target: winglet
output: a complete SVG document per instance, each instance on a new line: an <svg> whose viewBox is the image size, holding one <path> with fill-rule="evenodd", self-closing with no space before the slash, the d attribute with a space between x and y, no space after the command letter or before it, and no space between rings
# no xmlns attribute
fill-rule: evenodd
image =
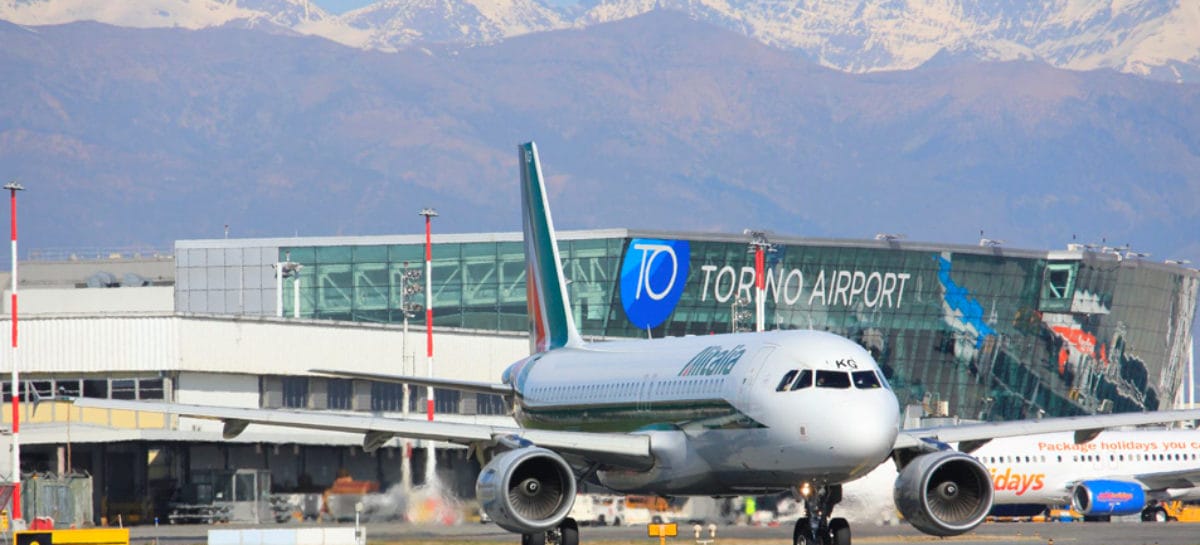
<svg viewBox="0 0 1200 545"><path fill-rule="evenodd" d="M536 146L532 141L519 146L522 189L522 202L524 237L527 267L527 301L532 352L537 353L565 346L578 346L584 344L574 323L569 303L550 211Z"/></svg>

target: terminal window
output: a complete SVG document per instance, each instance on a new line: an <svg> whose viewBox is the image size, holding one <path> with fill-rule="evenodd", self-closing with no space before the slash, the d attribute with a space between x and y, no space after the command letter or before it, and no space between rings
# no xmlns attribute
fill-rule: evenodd
<svg viewBox="0 0 1200 545"><path fill-rule="evenodd" d="M1051 263L1046 266L1042 284L1040 310L1056 310L1065 311L1070 310L1072 300L1077 269L1077 263Z"/></svg>
<svg viewBox="0 0 1200 545"><path fill-rule="evenodd" d="M352 381L343 379L331 379L327 381L327 407L330 409L347 410L351 409L352 387Z"/></svg>
<svg viewBox="0 0 1200 545"><path fill-rule="evenodd" d="M305 377L283 377L282 383L283 395L283 406L290 408L307 408L308 404L308 379Z"/></svg>

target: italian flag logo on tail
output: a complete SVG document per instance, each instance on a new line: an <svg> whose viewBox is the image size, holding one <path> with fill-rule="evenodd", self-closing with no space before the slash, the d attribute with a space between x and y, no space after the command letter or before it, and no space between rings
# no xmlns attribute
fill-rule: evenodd
<svg viewBox="0 0 1200 545"><path fill-rule="evenodd" d="M550 211L546 196L536 144L529 142L519 146L521 173L523 225L527 272L527 302L530 325L531 350L536 353L566 346L578 346L583 344L575 326L570 308Z"/></svg>

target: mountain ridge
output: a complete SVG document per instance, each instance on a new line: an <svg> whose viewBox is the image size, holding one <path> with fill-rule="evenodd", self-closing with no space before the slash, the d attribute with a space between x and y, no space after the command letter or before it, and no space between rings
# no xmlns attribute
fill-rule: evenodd
<svg viewBox="0 0 1200 545"><path fill-rule="evenodd" d="M744 36L671 12L654 12L614 23L526 35L485 46L442 45L390 53L345 48L311 36L275 35L227 26L200 30L128 29L86 22L30 29L0 23L0 68L13 77L0 95L0 164L31 190L22 195L24 248L147 244L160 247L177 239L220 237L226 223L237 237L405 233L420 227L409 215L425 205L439 208L438 232L516 231L512 145L531 139L539 142L562 229L620 227L733 233L749 227L812 237L869 238L878 232L905 233L913 240L974 244L981 230L1016 247L1059 248L1071 240L1133 246L1156 257L1200 260L1200 211L1200 86L1161 83L1110 71L1070 72L1032 61L960 63L854 76L812 63Z"/></svg>
<svg viewBox="0 0 1200 545"><path fill-rule="evenodd" d="M211 0L164 0L114 5L80 0L0 0L0 19L28 25L58 24L88 19L120 26L177 26L194 29L223 25L235 20L266 21L303 34L319 36L352 47L390 51L436 43L486 44L524 34L590 26L663 10L676 11L735 31L833 68L853 73L912 69L946 54L990 61L1039 59L1057 67L1078 70L1105 68L1165 81L1200 82L1200 7L1198 2L1134 0L1114 6L1059 0L1034 5L989 3L977 0L918 0L901 4L881 1L845 0L791 6L752 0L604 0L571 8L551 8L541 0L382 0L339 16L331 15L304 0L244 0L228 3Z"/></svg>

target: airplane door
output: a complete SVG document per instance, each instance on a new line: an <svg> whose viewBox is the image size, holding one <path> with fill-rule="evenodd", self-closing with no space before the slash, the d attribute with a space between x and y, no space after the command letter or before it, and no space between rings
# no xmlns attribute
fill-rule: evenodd
<svg viewBox="0 0 1200 545"><path fill-rule="evenodd" d="M759 403L754 394L755 389L754 386L759 379L760 372L764 364L773 352L778 348L777 345L764 345L754 356L749 366L745 367L741 377L738 396L739 405L743 411L752 411L758 408Z"/></svg>

